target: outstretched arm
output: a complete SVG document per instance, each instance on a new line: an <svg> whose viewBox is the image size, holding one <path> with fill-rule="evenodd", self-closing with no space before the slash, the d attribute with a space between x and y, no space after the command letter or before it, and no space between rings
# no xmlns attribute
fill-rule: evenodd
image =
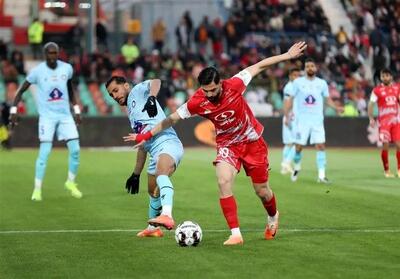
<svg viewBox="0 0 400 279"><path fill-rule="evenodd" d="M245 70L249 71L249 72L253 78L255 76L270 66L278 63L284 61L292 59L299 57L303 54L303 52L307 47L306 43L304 42L298 42L291 46L289 50L286 53L266 58L255 64L246 68Z"/></svg>
<svg viewBox="0 0 400 279"><path fill-rule="evenodd" d="M144 142L148 140L162 131L174 125L182 119L178 113L174 112L162 121L156 125L153 129L145 133L141 134L134 134L132 133L127 136L123 137L123 138L125 142L132 141L139 143L133 147L138 147L144 144Z"/></svg>
<svg viewBox="0 0 400 279"><path fill-rule="evenodd" d="M23 93L28 89L31 84L31 83L26 80L25 80L23 84L18 88L15 99L14 100L11 108L10 109L10 122L11 128L18 124L17 121L17 106L20 101L21 101Z"/></svg>

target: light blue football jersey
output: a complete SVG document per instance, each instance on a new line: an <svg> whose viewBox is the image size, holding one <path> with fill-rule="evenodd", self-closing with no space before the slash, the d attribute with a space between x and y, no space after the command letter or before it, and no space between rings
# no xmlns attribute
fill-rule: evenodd
<svg viewBox="0 0 400 279"><path fill-rule="evenodd" d="M285 99L291 96L291 92L293 92L293 81L291 81L289 80L286 84L283 89L283 98ZM292 111L294 112L295 110L295 103L293 103Z"/></svg>
<svg viewBox="0 0 400 279"><path fill-rule="evenodd" d="M156 102L158 114L154 117L149 117L147 111L142 111L146 103L150 93L150 80L147 80L134 86L130 92L127 101L128 115L133 131L138 134L143 133L149 131L160 122L166 118L165 114L162 109L158 102ZM160 144L164 141L171 139L178 139L177 135L174 129L170 127L170 128L164 130L158 134L150 140L145 143L144 148L146 151L150 151L154 146Z"/></svg>
<svg viewBox="0 0 400 279"><path fill-rule="evenodd" d="M311 121L319 122L323 121L324 115L324 106L325 98L329 96L328 86L326 81L317 77L316 77L311 80L304 76L300 77L293 81L291 90L290 88L288 94L293 97L293 109L296 119L300 118L303 121Z"/></svg>
<svg viewBox="0 0 400 279"><path fill-rule="evenodd" d="M57 66L54 70L47 66L46 62L42 62L31 70L26 79L29 83L34 84L38 87L38 93L36 98L39 115L42 117L48 117L50 118L64 116L71 116L68 91L67 85L67 81L72 78L73 73L73 69L71 65L57 59Z"/></svg>

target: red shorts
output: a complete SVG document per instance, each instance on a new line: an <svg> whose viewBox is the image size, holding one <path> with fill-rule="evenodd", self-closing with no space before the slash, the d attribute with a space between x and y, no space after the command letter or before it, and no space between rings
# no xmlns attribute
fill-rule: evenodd
<svg viewBox="0 0 400 279"><path fill-rule="evenodd" d="M242 164L247 176L251 177L253 183L264 183L268 181L269 174L268 171L269 166L268 157L268 151L267 146L263 138L259 138L259 139L253 142L243 144L239 144L226 147L220 146L217 147L217 156L214 162L213 161L214 165L221 161L226 162L235 167L239 173Z"/></svg>
<svg viewBox="0 0 400 279"><path fill-rule="evenodd" d="M379 140L384 143L387 143L400 141L400 123L392 123L390 124L382 125L382 123L379 127Z"/></svg>

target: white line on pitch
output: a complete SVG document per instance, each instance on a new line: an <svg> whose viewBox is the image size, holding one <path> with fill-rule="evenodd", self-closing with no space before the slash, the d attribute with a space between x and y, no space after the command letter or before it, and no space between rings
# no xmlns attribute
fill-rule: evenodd
<svg viewBox="0 0 400 279"><path fill-rule="evenodd" d="M142 229L71 229L69 230L18 230L0 231L0 234L39 234L62 233L97 233L130 232L138 232ZM287 232L291 233L294 232L317 233L400 233L400 229L346 229L324 228L320 228L288 229L283 228L278 231L283 232ZM203 230L204 232L219 233L227 232L227 229L210 229L206 230ZM249 230L243 229L242 232L261 232L264 230L248 229Z"/></svg>

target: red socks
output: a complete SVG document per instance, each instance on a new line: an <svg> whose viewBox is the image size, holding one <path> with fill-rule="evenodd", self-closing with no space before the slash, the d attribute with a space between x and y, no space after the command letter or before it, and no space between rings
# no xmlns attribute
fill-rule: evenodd
<svg viewBox="0 0 400 279"><path fill-rule="evenodd" d="M273 197L268 201L263 201L263 205L266 210L268 213L268 215L272 217L275 216L276 212L276 204L275 197L273 194Z"/></svg>
<svg viewBox="0 0 400 279"><path fill-rule="evenodd" d="M389 168L388 151L386 150L382 150L381 153L381 157L383 165L385 171L388 171L389 169ZM398 151L396 154L399 161Z"/></svg>
<svg viewBox="0 0 400 279"><path fill-rule="evenodd" d="M229 197L225 198L220 198L220 205L228 225L230 229L237 228L239 227L239 223L237 213L237 208L236 201L233 195Z"/></svg>
<svg viewBox="0 0 400 279"><path fill-rule="evenodd" d="M397 169L400 170L400 151L396 151L397 165Z"/></svg>

